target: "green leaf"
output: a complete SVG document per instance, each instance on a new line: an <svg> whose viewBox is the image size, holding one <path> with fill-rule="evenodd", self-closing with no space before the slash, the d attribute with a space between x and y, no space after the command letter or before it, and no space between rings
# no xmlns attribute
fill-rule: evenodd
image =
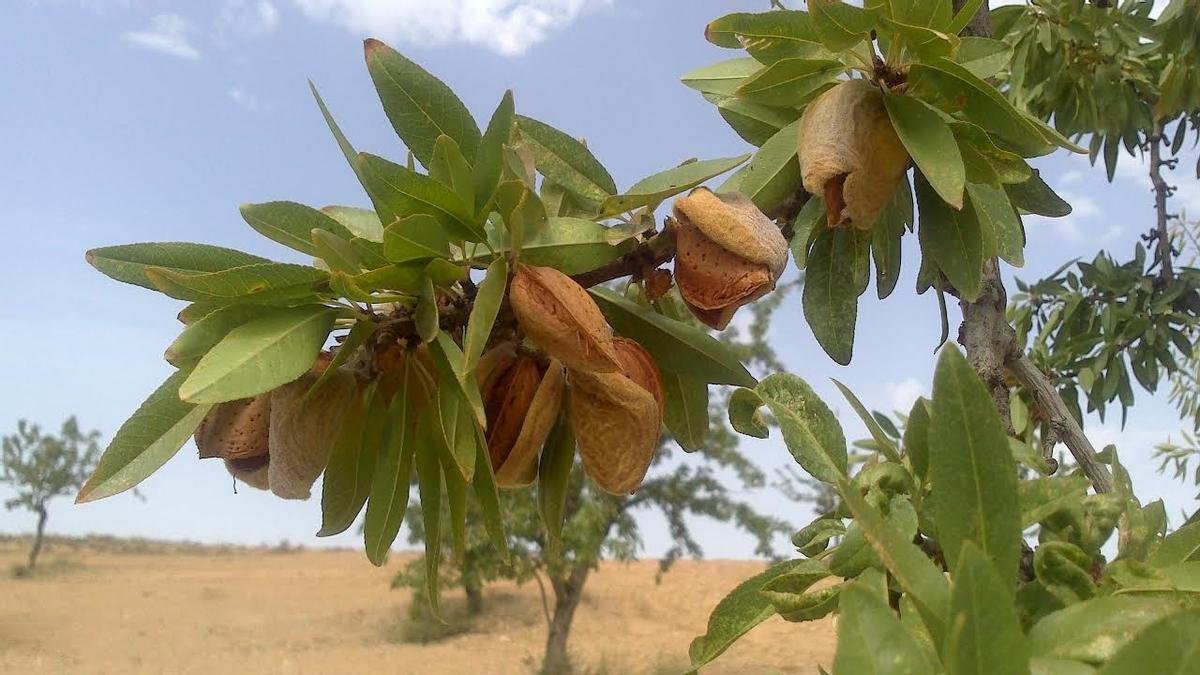
<svg viewBox="0 0 1200 675"><path fill-rule="evenodd" d="M809 560L764 584L761 592L786 620L803 620L797 614L807 614L814 609L814 595L807 592L816 583L830 576L830 572L823 562ZM832 587L836 591L840 591L840 587Z"/></svg>
<svg viewBox="0 0 1200 675"><path fill-rule="evenodd" d="M373 242L383 242L384 234L384 228L377 214L369 209L345 206L330 205L321 208L321 212L336 220L356 237Z"/></svg>
<svg viewBox="0 0 1200 675"><path fill-rule="evenodd" d="M469 405L465 403L460 389L451 383L442 381L440 372L437 389L438 423L442 444L448 448L450 456L454 459L460 474L468 481L473 480L478 452L477 446L476 422Z"/></svg>
<svg viewBox="0 0 1200 675"><path fill-rule="evenodd" d="M924 650L884 600L861 580L854 580L844 584L840 594L839 617L837 633L837 648L833 665L833 675L855 675L861 673L872 673L883 675L930 673L936 672L935 665L930 662Z"/></svg>
<svg viewBox="0 0 1200 675"><path fill-rule="evenodd" d="M1200 560L1200 522L1192 522L1167 535L1149 555L1147 562L1157 567L1165 567L1184 562Z"/></svg>
<svg viewBox="0 0 1200 675"><path fill-rule="evenodd" d="M753 628L775 614L774 608L760 591L769 582L791 571L812 564L805 560L791 560L775 564L767 570L742 582L723 598L709 616L706 633L694 639L688 649L692 667L696 669L714 660L730 647L734 642Z"/></svg>
<svg viewBox="0 0 1200 675"><path fill-rule="evenodd" d="M943 648L943 659L949 675L1027 675L1029 671L1029 651L1014 604L1011 580L1000 575L987 554L969 540L963 543L955 569L948 624L951 628Z"/></svg>
<svg viewBox="0 0 1200 675"><path fill-rule="evenodd" d="M928 472L929 458L928 434L929 430L929 409L928 402L923 398L919 398L914 403L908 417L903 440L903 447L916 477L921 480L925 480Z"/></svg>
<svg viewBox="0 0 1200 675"><path fill-rule="evenodd" d="M455 560L463 560L466 554L467 538L467 483L457 468L455 460L451 457L448 450L443 444L435 443L439 451L439 456L444 480L443 485L449 512L452 541L452 550ZM433 439L437 439L437 434L432 434Z"/></svg>
<svg viewBox="0 0 1200 675"><path fill-rule="evenodd" d="M1100 671L1099 675L1141 675L1147 672L1146 667L1153 663L1154 673L1181 675L1200 672L1200 610L1190 610L1167 617L1147 627L1113 657Z"/></svg>
<svg viewBox="0 0 1200 675"><path fill-rule="evenodd" d="M446 260L434 258L423 267L423 275L436 286L442 288L450 288L463 279L467 271L461 266Z"/></svg>
<svg viewBox="0 0 1200 675"><path fill-rule="evenodd" d="M272 262L263 258L231 249L201 244L166 242L121 245L91 249L85 255L86 261L100 272L113 279L153 290L159 289L146 275L146 269L151 268L166 269L182 273L193 274L221 271L244 266Z"/></svg>
<svg viewBox="0 0 1200 675"><path fill-rule="evenodd" d="M684 85L702 93L724 96L732 95L734 91L744 79L754 74L763 68L762 64L752 58L738 58L720 62L690 71L682 76L681 80Z"/></svg>
<svg viewBox="0 0 1200 675"><path fill-rule="evenodd" d="M876 288L878 297L883 300L893 292L899 279L903 254L901 246L901 240L905 230L901 205L910 198L909 192L911 189L906 179L898 186L897 191L883 213L876 221L872 229L871 252L876 272Z"/></svg>
<svg viewBox="0 0 1200 675"><path fill-rule="evenodd" d="M968 182L979 182L1008 184L1025 182L1033 175L1033 171L1026 161L1018 154L999 148L985 130L974 124L962 121L957 121L950 124L967 168Z"/></svg>
<svg viewBox="0 0 1200 675"><path fill-rule="evenodd" d="M747 154L736 157L704 160L687 163L642 179L623 194L608 197L602 204L600 217L607 217L630 211L639 207L658 203L667 198L687 191L714 177L730 171L751 157Z"/></svg>
<svg viewBox="0 0 1200 675"><path fill-rule="evenodd" d="M1005 185L1005 189L1013 205L1027 212L1049 217L1062 217L1068 215L1072 212L1071 206L1054 192L1040 177L1040 173L1035 169L1032 176L1027 182Z"/></svg>
<svg viewBox="0 0 1200 675"><path fill-rule="evenodd" d="M323 537L341 533L350 527L368 498L372 486L378 451L369 441L382 431L387 419L383 396L376 396L376 387L371 385L355 398L347 410L324 473L321 502L322 525L316 536Z"/></svg>
<svg viewBox="0 0 1200 675"><path fill-rule="evenodd" d="M434 216L426 214L417 214L395 221L384 230L384 255L392 262L401 263L413 261L424 261L436 258L445 258L449 256L449 243L441 224Z"/></svg>
<svg viewBox="0 0 1200 675"><path fill-rule="evenodd" d="M178 392L180 386L190 373L186 368L172 374L153 392L118 430L100 458L94 471L81 488L76 498L76 503L85 503L114 495L136 486L170 460L188 440L212 407L212 404L195 405L181 401Z"/></svg>
<svg viewBox="0 0 1200 675"><path fill-rule="evenodd" d="M345 226L325 213L302 204L288 201L276 201L257 204L245 204L240 207L241 216L256 232L269 239L295 250L311 256L318 255L313 243L311 233L315 229L324 231L348 242L354 235Z"/></svg>
<svg viewBox="0 0 1200 675"><path fill-rule="evenodd" d="M741 434L756 438L764 439L769 437L769 428L759 409L764 405L764 401L754 389L739 387L730 394L728 401L728 417L731 427L736 431Z"/></svg>
<svg viewBox="0 0 1200 675"><path fill-rule="evenodd" d="M811 557L816 556L827 549L830 539L837 537L844 537L846 533L846 527L839 518L821 518L814 521L794 534L791 541L796 548L804 555Z"/></svg>
<svg viewBox="0 0 1200 675"><path fill-rule="evenodd" d="M430 167L438 135L446 135L455 141L468 161L473 163L480 143L480 133L477 125L464 105L447 85L379 40L369 39L363 44L367 66L387 116L397 134L416 158L426 167Z"/></svg>
<svg viewBox="0 0 1200 675"><path fill-rule="evenodd" d="M949 607L950 593L946 579L940 569L908 538L885 520L881 514L869 505L855 487L844 479L838 482L838 491L852 513L859 527L886 567L912 599L936 643L940 643L947 631L946 615Z"/></svg>
<svg viewBox="0 0 1200 675"><path fill-rule="evenodd" d="M941 58L914 64L910 67L910 82L919 87L927 85L939 94L945 106L952 112L960 111L966 115L967 119L983 127L1026 156L1036 156L1050 153L1056 147L1047 141L1032 120L1018 110L997 90L962 66L946 59Z"/></svg>
<svg viewBox="0 0 1200 675"><path fill-rule="evenodd" d="M159 290L170 297L191 302L208 301L217 303L252 302L290 302L315 295L315 285L328 280L328 273L310 266L285 263L264 262L212 272L194 273L182 272L166 268L148 267L144 273Z"/></svg>
<svg viewBox="0 0 1200 675"><path fill-rule="evenodd" d="M492 545L499 554L502 561L507 562L509 558L509 550L499 497L498 489L489 459L486 441L480 428L474 426L474 432L476 439L476 454L475 464L477 468L472 482L480 508L484 526Z"/></svg>
<svg viewBox="0 0 1200 675"><path fill-rule="evenodd" d="M904 39L907 47L922 60L952 56L959 44L959 38L954 34L950 34L922 26L911 25L897 21L884 22L896 33Z"/></svg>
<svg viewBox="0 0 1200 675"><path fill-rule="evenodd" d="M967 26L983 4L983 0L966 0L954 15L952 20L947 29L949 33L956 34L960 32Z"/></svg>
<svg viewBox="0 0 1200 675"><path fill-rule="evenodd" d="M616 193L616 185L606 169L585 145L568 134L532 118L518 115L514 119L522 138L533 152L539 172L553 180L577 198L583 206L596 207L608 197Z"/></svg>
<svg viewBox="0 0 1200 675"><path fill-rule="evenodd" d="M414 316L414 324L418 335L422 341L428 343L436 337L440 329L436 294L433 280L426 276L418 301Z"/></svg>
<svg viewBox="0 0 1200 675"><path fill-rule="evenodd" d="M360 153L357 162L363 176L363 181L382 222L389 224L399 219L418 214L427 214L437 219L447 231L457 238L475 242L484 241L483 230L473 223L473 217L467 213L467 205L452 190L434 179L370 154Z"/></svg>
<svg viewBox="0 0 1200 675"><path fill-rule="evenodd" d="M377 467L373 475L363 528L365 549L368 559L376 566L383 565L392 544L398 534L408 506L411 477L417 442L417 430L418 406L425 396L414 359L406 358L402 363L398 386L387 409L387 425Z"/></svg>
<svg viewBox="0 0 1200 675"><path fill-rule="evenodd" d="M332 328L336 312L328 307L312 305L263 311L262 317L233 329L203 357L179 390L180 398L191 403L217 403L255 396L297 379L310 368Z"/></svg>
<svg viewBox="0 0 1200 675"><path fill-rule="evenodd" d="M463 155L455 141L447 136L443 135L438 137L435 146L432 162L429 167L429 176L450 188L462 201L468 208L475 203L475 179L472 167Z"/></svg>
<svg viewBox="0 0 1200 675"><path fill-rule="evenodd" d="M852 391L837 379L832 379L834 383L866 426L879 451L883 453L890 461L898 462L902 461L898 449L894 443L883 430L879 423Z"/></svg>
<svg viewBox="0 0 1200 675"><path fill-rule="evenodd" d="M985 240L991 238L995 243L995 254L1016 267L1024 264L1023 253L1025 242L1024 230L1020 219L1014 210L1004 190L981 184L969 183L966 188L969 196L969 207L974 211L976 220L979 224Z"/></svg>
<svg viewBox="0 0 1200 675"><path fill-rule="evenodd" d="M325 121L352 170L358 175L355 159L357 152L344 134L324 102L312 80L307 81L312 94L317 103Z"/></svg>
<svg viewBox="0 0 1200 675"><path fill-rule="evenodd" d="M219 308L189 325L166 350L165 360L175 366L181 368L187 365L192 365L225 337L231 330L260 316L264 310L261 306L241 304Z"/></svg>
<svg viewBox="0 0 1200 675"><path fill-rule="evenodd" d="M633 242L627 241L614 246L610 241L611 230L593 221L571 217L550 217L542 226L526 231L524 241L520 249L520 259L527 264L552 267L569 275L586 272L617 259L632 248ZM511 251L511 238L506 231L492 230L490 240L491 245L498 255ZM494 259L491 255L483 253L476 256L475 260L484 262Z"/></svg>
<svg viewBox="0 0 1200 675"><path fill-rule="evenodd" d="M961 209L963 205L963 194L966 178L965 169L956 140L949 127L938 112L919 99L912 96L888 94L883 97L891 121L898 135L919 169L941 198L956 209Z"/></svg>
<svg viewBox="0 0 1200 675"><path fill-rule="evenodd" d="M549 435L542 451L537 480L537 497L538 511L550 541L556 545L560 542L576 446L571 426L565 416L561 416L556 422Z"/></svg>
<svg viewBox="0 0 1200 675"><path fill-rule="evenodd" d="M757 60L765 64L771 64L783 58L796 57L810 58L824 54L825 50L811 24L810 15L805 12L785 10L757 13L736 13L727 15L710 22L705 29L705 37L711 43L728 48L743 48Z"/></svg>
<svg viewBox="0 0 1200 675"><path fill-rule="evenodd" d="M708 386L703 380L673 372L661 372L664 396L664 423L671 435L685 451L692 452L702 448L708 432L709 421L708 414Z"/></svg>
<svg viewBox="0 0 1200 675"><path fill-rule="evenodd" d="M718 98L716 102L718 112L736 133L752 145L761 146L781 129L799 119L800 112L796 108L771 106L736 97ZM794 146L797 138L792 138Z"/></svg>
<svg viewBox="0 0 1200 675"><path fill-rule="evenodd" d="M430 353L439 372L441 384L451 382L466 404L480 429L486 428L486 417L478 386L473 377L461 378L457 375L463 372L464 354L455 342L444 332L439 332L430 343Z"/></svg>
<svg viewBox="0 0 1200 675"><path fill-rule="evenodd" d="M964 541L973 541L992 559L1003 579L1015 578L1020 555L1021 533L1015 466L1004 430L991 398L957 347L948 346L943 349L935 372L929 432L931 499L935 514L938 538L950 566L955 567Z"/></svg>
<svg viewBox="0 0 1200 675"><path fill-rule="evenodd" d="M834 414L803 379L788 373L776 373L762 380L755 390L775 418L789 450L801 467L816 479L829 483L835 483L847 475L847 449L843 431Z"/></svg>
<svg viewBox="0 0 1200 675"><path fill-rule="evenodd" d="M915 189L920 216L919 233L923 255L929 255L965 300L972 301L977 298L981 288L983 256L983 243L979 224L973 211L954 212L937 194L918 171L915 182Z"/></svg>
<svg viewBox="0 0 1200 675"><path fill-rule="evenodd" d="M802 103L824 85L833 81L846 67L838 60L822 59L787 58L779 61L743 81L733 93L738 96L769 105L796 106Z"/></svg>
<svg viewBox="0 0 1200 675"><path fill-rule="evenodd" d="M353 275L362 272L364 267L362 259L357 250L346 240L337 237L325 231L314 228L310 233L316 257L332 271Z"/></svg>
<svg viewBox="0 0 1200 675"><path fill-rule="evenodd" d="M474 213L484 217L499 184L503 166L503 148L509 141L513 124L514 110L514 102L511 90L507 90L496 108L482 137L475 166L475 193Z"/></svg>
<svg viewBox="0 0 1200 675"><path fill-rule="evenodd" d="M854 261L850 248L854 233L844 228L822 230L808 255L802 302L805 319L821 347L837 364L848 365L852 358L858 299Z"/></svg>
<svg viewBox="0 0 1200 675"><path fill-rule="evenodd" d="M506 259L498 257L489 265L485 277L478 287L464 336L463 353L464 351L463 370L459 372L460 379L469 373L473 372L487 343L504 297L508 276Z"/></svg>
<svg viewBox="0 0 1200 675"><path fill-rule="evenodd" d="M595 287L588 290L617 334L637 340L653 357L661 369L697 378L710 384L727 384L739 386L755 386L756 382L737 357L728 347L695 326L671 319L639 305L606 288Z"/></svg>
<svg viewBox="0 0 1200 675"><path fill-rule="evenodd" d="M1002 71L1011 63L1013 55L1013 47L1004 41L989 38L972 36L965 36L960 38L960 43L954 58L956 62L977 77L984 79L993 77Z"/></svg>
<svg viewBox="0 0 1200 675"><path fill-rule="evenodd" d="M1028 633L1032 655L1101 664L1111 658L1142 630L1160 619L1178 611L1178 605L1166 599L1117 595L1097 598L1074 604L1046 616L1036 623Z"/></svg>
<svg viewBox="0 0 1200 675"><path fill-rule="evenodd" d="M439 613L439 587L441 548L442 476L443 474L436 443L418 443L415 453L415 462L425 537L426 588L431 609L436 617Z"/></svg>
<svg viewBox="0 0 1200 675"><path fill-rule="evenodd" d="M760 210L767 211L779 205L795 192L801 183L798 155L798 136L799 120L781 129L767 140L749 163L730 176L717 192L739 192L752 200Z"/></svg>
<svg viewBox="0 0 1200 675"><path fill-rule="evenodd" d="M853 6L837 0L812 0L808 6L813 25L822 44L832 52L845 51L867 38L874 26L874 19L869 13L860 7Z"/></svg>

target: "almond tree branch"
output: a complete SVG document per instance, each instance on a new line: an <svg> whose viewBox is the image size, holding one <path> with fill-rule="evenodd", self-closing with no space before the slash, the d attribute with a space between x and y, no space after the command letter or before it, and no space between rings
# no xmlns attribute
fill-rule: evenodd
<svg viewBox="0 0 1200 675"><path fill-rule="evenodd" d="M1174 281L1174 272L1172 267L1170 238L1167 227L1170 216L1167 212L1167 199L1172 189L1163 178L1161 170L1163 166L1170 166L1170 160L1163 160L1161 154L1164 133L1162 122L1156 119L1154 123L1152 132L1147 141L1150 156L1149 171L1155 197L1157 244L1157 253L1160 265L1159 277L1165 285Z"/></svg>

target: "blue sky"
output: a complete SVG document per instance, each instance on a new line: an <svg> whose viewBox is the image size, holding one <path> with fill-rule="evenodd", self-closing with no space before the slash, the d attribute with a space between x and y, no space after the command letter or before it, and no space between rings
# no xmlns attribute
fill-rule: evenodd
<svg viewBox="0 0 1200 675"><path fill-rule="evenodd" d="M253 233L237 214L240 203L289 199L315 205L368 203L330 137L304 83L311 77L357 148L401 159L405 151L387 123L363 66L360 40L370 34L386 40L448 82L483 123L507 87L515 90L517 110L585 137L622 187L691 156L730 156L748 150L709 105L677 82L682 72L735 55L705 43L702 32L707 21L729 11L767 9L767 0L666 2L618 0L227 0L199 3L146 0L15 0L0 25L0 90L6 92L0 122L0 225L8 240L0 250L1 309L11 340L0 356L0 432L7 434L21 417L54 428L71 413L108 437L170 371L160 355L179 330L176 301L104 278L84 263L83 252L93 246L143 241L202 240L284 260L300 258ZM198 462L190 445L142 487L145 503L125 495L75 508L66 498L53 505L51 530L66 534L100 533L255 544L285 539L315 546L320 502L282 502L246 487L233 494L229 477L218 462ZM778 313L771 337L792 371L809 380L838 412L852 439L863 430L828 379L837 376L873 408L906 410L915 396L927 392L940 328L935 298L914 295L915 237L906 237L906 262L896 294L880 303L870 290L861 302L854 364L837 367L816 346L793 296ZM1068 219L1028 219L1027 266L1016 274L1030 280L1105 246L1124 258L1150 222L1152 203L1142 165L1126 156L1113 184L1083 157L1057 155L1038 162L1049 181L1077 209ZM1118 418L1086 427L1097 446L1117 442L1142 494L1164 494L1173 523L1192 505L1193 490L1154 474L1150 450L1180 426L1168 404L1139 393L1139 403L1122 432ZM753 549L749 540L718 524L696 522L698 538L712 557L747 557ZM746 496L767 511L803 525L808 512L770 491ZM767 469L791 462L780 441L745 442L745 452ZM1200 186L1180 170L1176 206L1200 213ZM664 522L647 517L645 555L660 555L666 547ZM29 531L33 519L21 512L0 512L0 532ZM358 546L355 530L323 542Z"/></svg>

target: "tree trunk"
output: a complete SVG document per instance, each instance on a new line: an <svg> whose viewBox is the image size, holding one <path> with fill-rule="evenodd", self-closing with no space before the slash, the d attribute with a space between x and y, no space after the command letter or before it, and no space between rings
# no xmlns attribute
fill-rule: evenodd
<svg viewBox="0 0 1200 675"><path fill-rule="evenodd" d="M573 672L567 649L567 644L570 630L576 610L582 597L583 588L589 573L589 567L577 564L566 579L550 577L555 596L555 604L553 616L548 629L547 640L542 671L542 675L565 675Z"/></svg>
<svg viewBox="0 0 1200 675"><path fill-rule="evenodd" d="M468 577L464 579L463 585L467 601L468 614L473 615L477 615L481 613L483 609L483 600L482 587L476 578Z"/></svg>
<svg viewBox="0 0 1200 675"><path fill-rule="evenodd" d="M38 520L37 527L32 549L30 553L27 566L27 570L32 572L35 566L43 544L43 537L48 514L46 507L40 504L35 510L38 515Z"/></svg>

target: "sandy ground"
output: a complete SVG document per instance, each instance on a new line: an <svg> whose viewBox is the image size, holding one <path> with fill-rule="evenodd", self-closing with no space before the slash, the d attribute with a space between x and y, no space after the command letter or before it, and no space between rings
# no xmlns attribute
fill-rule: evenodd
<svg viewBox="0 0 1200 675"><path fill-rule="evenodd" d="M44 554L42 571L31 578L15 579L9 570L24 558L26 541L0 541L0 673L508 673L528 675L538 667L546 634L537 585L496 584L485 591L485 611L468 632L428 645L405 643L409 592L389 589L390 580L405 558L397 554L382 570L370 566L361 552L216 548L130 542L86 543L55 542ZM652 560L629 564L605 563L589 581L571 634L571 657L585 673L683 673L689 641L704 630L708 612L730 587L764 567L752 562L682 561L656 586ZM774 618L749 634L704 673L816 673L816 665L831 663L835 638L830 621L796 625ZM459 591L450 591L444 600L448 612L463 608Z"/></svg>

